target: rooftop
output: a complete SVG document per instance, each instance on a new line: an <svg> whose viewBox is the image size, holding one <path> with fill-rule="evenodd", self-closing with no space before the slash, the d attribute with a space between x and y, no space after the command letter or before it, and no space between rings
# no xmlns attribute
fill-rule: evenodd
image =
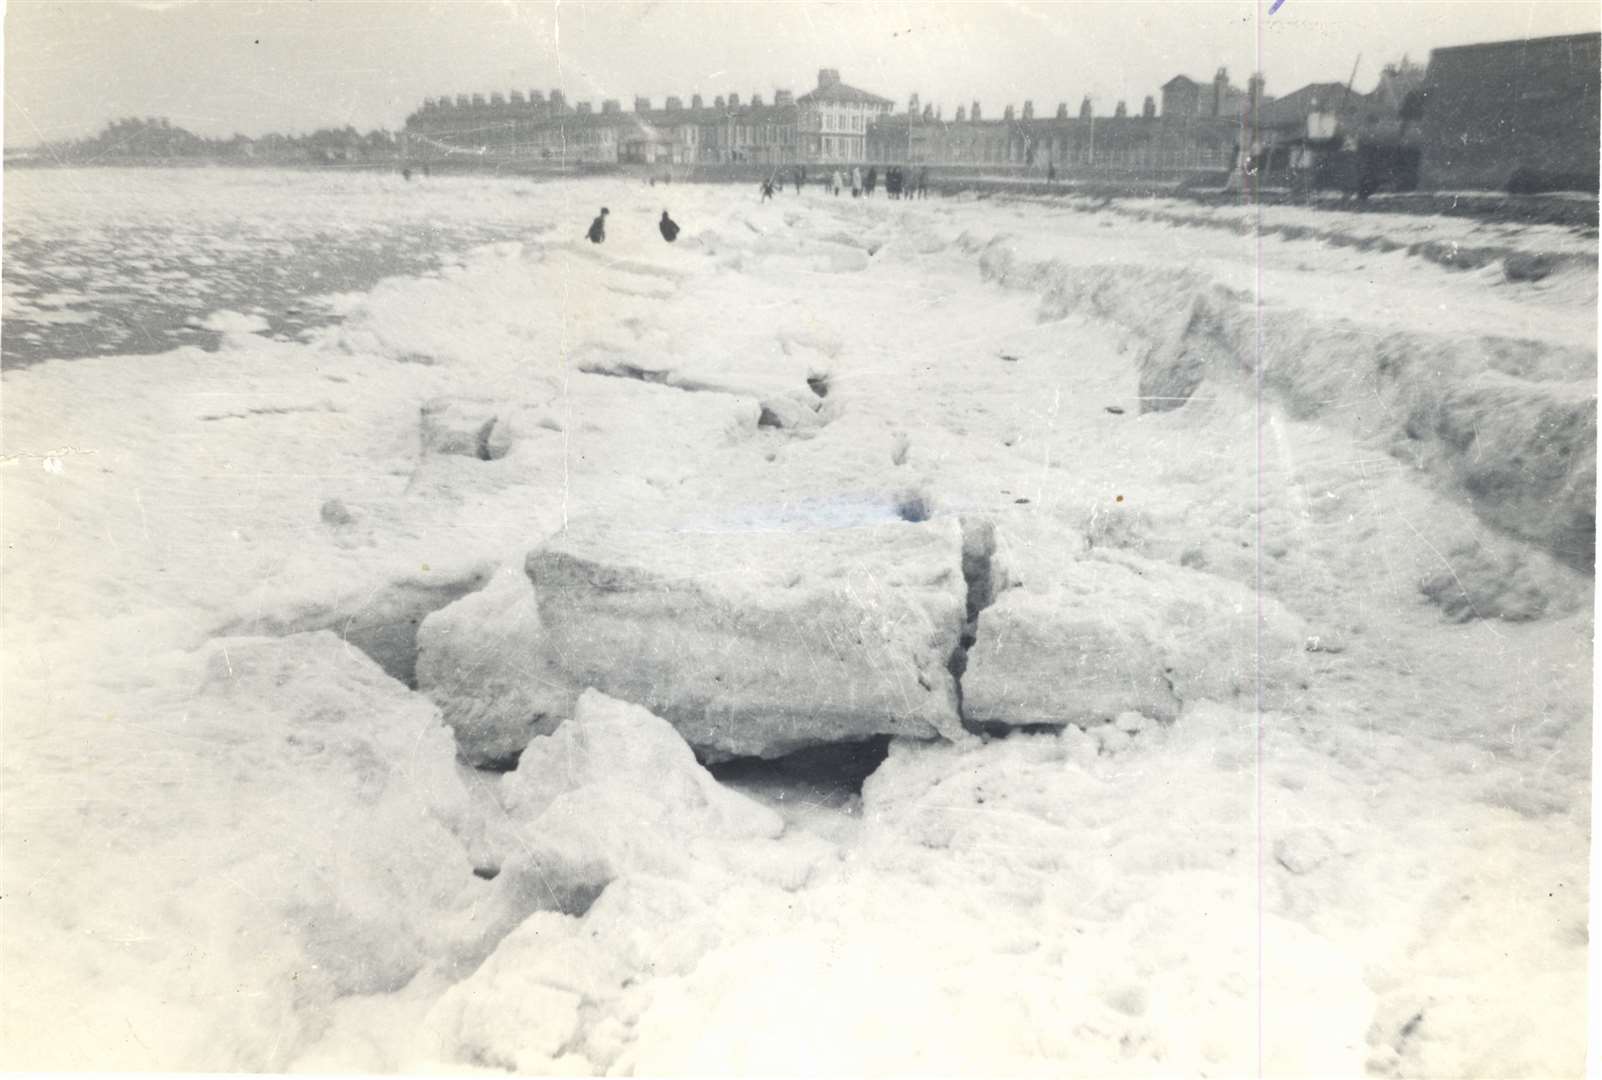
<svg viewBox="0 0 1602 1080"><path fill-rule="evenodd" d="M890 106L894 104L891 100L845 84L840 79L838 70L825 68L819 71L817 88L798 99L798 103L830 103L863 104Z"/></svg>

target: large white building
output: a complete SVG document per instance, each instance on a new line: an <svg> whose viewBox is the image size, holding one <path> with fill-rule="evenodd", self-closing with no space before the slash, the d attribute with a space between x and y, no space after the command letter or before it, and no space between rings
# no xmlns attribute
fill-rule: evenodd
<svg viewBox="0 0 1602 1080"><path fill-rule="evenodd" d="M866 132L875 120L892 112L894 105L890 100L842 83L837 69L826 68L819 71L817 88L797 100L799 137L803 160L814 162L858 162L866 160Z"/></svg>

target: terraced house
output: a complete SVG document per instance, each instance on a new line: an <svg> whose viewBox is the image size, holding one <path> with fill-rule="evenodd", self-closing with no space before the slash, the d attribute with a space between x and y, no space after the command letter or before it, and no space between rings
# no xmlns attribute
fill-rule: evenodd
<svg viewBox="0 0 1602 1080"><path fill-rule="evenodd" d="M779 164L863 161L868 128L894 108L890 100L844 84L836 69L821 69L816 89L797 100L789 90L775 90L770 105L759 92L743 102L739 93L716 96L709 105L698 93L685 105L682 98L669 95L659 109L646 97L636 97L632 112L624 112L617 100L604 100L598 113L585 100L570 105L558 89L545 96L539 91L465 95L429 99L406 120L407 156L419 159L465 157L573 164L626 162L688 164L739 163Z"/></svg>

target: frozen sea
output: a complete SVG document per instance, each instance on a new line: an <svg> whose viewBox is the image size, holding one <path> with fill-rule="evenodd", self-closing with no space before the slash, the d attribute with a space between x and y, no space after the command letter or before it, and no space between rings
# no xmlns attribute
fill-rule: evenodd
<svg viewBox="0 0 1602 1080"><path fill-rule="evenodd" d="M15 169L5 184L3 304L0 364L9 369L53 358L163 352L189 343L213 351L220 345L218 311L234 312L262 325L262 332L288 339L338 318L330 303L336 295L364 291L383 277L430 272L485 242L529 238L534 227L518 202L487 207L461 179L416 177L410 182L389 173L350 174L335 190L318 174L276 170L122 168L89 170Z"/></svg>
<svg viewBox="0 0 1602 1080"><path fill-rule="evenodd" d="M542 1075L1575 1076L1586 1056L1597 328L1594 236L1445 219L1276 208L1264 236L1242 214L1166 200L856 200L728 187L225 171L82 171L7 175L0 541L4 541L0 859L0 1066L12 1069L511 1072ZM1559 256L1538 282L1328 237L1381 228L1424 242ZM580 239L599 205L611 207L606 245ZM671 247L655 231L664 208L684 227Z"/></svg>

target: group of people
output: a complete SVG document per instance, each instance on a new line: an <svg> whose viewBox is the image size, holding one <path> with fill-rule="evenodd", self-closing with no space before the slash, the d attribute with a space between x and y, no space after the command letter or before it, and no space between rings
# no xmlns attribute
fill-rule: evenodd
<svg viewBox="0 0 1602 1080"><path fill-rule="evenodd" d="M603 206L587 231L587 238L591 243L598 244L604 243L606 220L609 215L609 209ZM664 240L669 243L675 242L681 227L670 218L668 210L664 210L658 224L659 230Z"/></svg>
<svg viewBox="0 0 1602 1080"><path fill-rule="evenodd" d="M878 187L880 176L876 166L869 167L865 175L859 166L852 166L848 175L836 168L824 183L834 196L838 196L848 183L853 197L871 197ZM910 180L900 166L888 166L884 178L885 189L890 198L927 198L929 169L921 168ZM598 245L605 241L605 228L610 209L603 206L587 231L587 240ZM665 209L658 224L664 241L674 243L681 229ZM760 187L761 202L772 199L781 183L776 171L762 180ZM791 175L796 192L800 194L807 179L806 168L796 165ZM649 185L655 186L654 176Z"/></svg>
<svg viewBox="0 0 1602 1080"><path fill-rule="evenodd" d="M921 168L910 179L900 166L891 166L886 173L886 192L892 199L909 198L926 198L928 193L929 171L927 167Z"/></svg>
<svg viewBox="0 0 1602 1080"><path fill-rule="evenodd" d="M838 168L824 178L824 187L836 197L849 187L852 197L872 197L879 185L880 175L877 166L870 166L865 174L859 166L853 166L847 173ZM911 177L899 166L889 166L884 175L885 190L891 198L927 197L929 173L927 168L921 168ZM773 198L779 186L778 174L774 173L762 181L760 189L762 202ZM795 166L790 175L797 194L801 193L807 180L807 170L802 166Z"/></svg>

